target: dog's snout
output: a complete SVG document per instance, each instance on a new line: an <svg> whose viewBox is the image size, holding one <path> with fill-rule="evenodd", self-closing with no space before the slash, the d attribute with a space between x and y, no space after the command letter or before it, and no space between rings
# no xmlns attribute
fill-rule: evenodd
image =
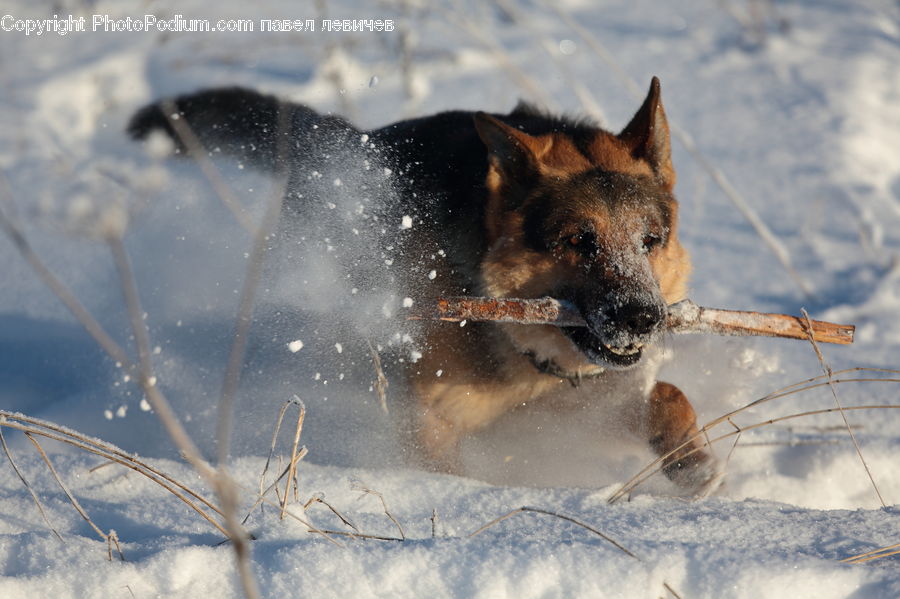
<svg viewBox="0 0 900 599"><path fill-rule="evenodd" d="M616 309L612 315L612 320L628 333L636 337L650 335L660 326L665 315L660 307L655 305L635 301L627 303Z"/></svg>

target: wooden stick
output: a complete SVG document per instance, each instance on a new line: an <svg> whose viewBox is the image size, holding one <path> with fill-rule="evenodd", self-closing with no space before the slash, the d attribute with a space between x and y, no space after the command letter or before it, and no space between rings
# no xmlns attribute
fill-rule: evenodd
<svg viewBox="0 0 900 599"><path fill-rule="evenodd" d="M412 319L431 319L457 322L462 321L488 321L523 324L549 324L557 326L586 326L584 319L572 304L549 297L533 299L510 299L467 297L439 298L432 314L413 316ZM809 340L807 320L803 318L782 314L726 310L700 307L688 299L668 306L667 329L673 333L698 333L740 336L765 336ZM821 343L849 344L853 342L855 326L813 320L809 322L813 339Z"/></svg>

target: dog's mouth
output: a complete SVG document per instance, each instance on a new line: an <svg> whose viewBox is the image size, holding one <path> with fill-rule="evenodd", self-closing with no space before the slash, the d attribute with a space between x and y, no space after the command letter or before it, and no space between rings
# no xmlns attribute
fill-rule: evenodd
<svg viewBox="0 0 900 599"><path fill-rule="evenodd" d="M645 340L632 340L624 344L607 342L594 334L586 327L562 327L563 332L582 352L592 363L603 366L609 366L621 368L626 368L637 364L641 359L646 342Z"/></svg>

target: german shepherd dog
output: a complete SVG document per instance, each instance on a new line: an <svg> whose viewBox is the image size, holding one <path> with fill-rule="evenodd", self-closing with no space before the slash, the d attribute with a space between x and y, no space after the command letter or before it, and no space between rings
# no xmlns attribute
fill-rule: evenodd
<svg viewBox="0 0 900 599"><path fill-rule="evenodd" d="M128 127L133 138L145 138L156 129L181 142L162 106L175 107L207 149L215 147L268 170L285 173L288 181L282 219L312 201L310 172L343 148L362 148L352 155L379 163L392 178L403 213L415 214L416 226L406 231L408 252L407 267L412 273L422 254L438 250L445 259L440 268L440 285L426 286L403 280L418 302L433 302L438 295L472 293L494 297L536 298L549 295L573 302L588 323L588 327L475 323L462 327L438 323L424 324L424 356L405 370L415 401L416 446L433 469L450 472L459 471L458 446L462 437L485 427L516 406L558 402L579 405L600 402L621 406L617 419L661 456L686 444L664 460L664 474L686 492L701 496L715 490L723 476L714 457L698 439L695 412L684 394L673 385L656 380L667 305L684 299L691 263L677 236L677 204L673 192L676 177L671 160L669 131L657 79L653 78L647 97L627 126L617 136L586 120L554 117L522 102L508 115L451 111L363 131L337 116L319 114L307 107L239 88L209 90L146 106L134 115ZM277 150L281 142L289 153L280 160Z"/></svg>

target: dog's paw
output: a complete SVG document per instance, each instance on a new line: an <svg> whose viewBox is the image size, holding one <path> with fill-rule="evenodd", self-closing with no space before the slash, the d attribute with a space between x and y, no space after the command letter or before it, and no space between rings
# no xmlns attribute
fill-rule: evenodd
<svg viewBox="0 0 900 599"><path fill-rule="evenodd" d="M723 466L710 452L696 452L683 458L668 463L663 469L665 475L688 495L697 499L709 496L720 488L724 480L725 474Z"/></svg>

